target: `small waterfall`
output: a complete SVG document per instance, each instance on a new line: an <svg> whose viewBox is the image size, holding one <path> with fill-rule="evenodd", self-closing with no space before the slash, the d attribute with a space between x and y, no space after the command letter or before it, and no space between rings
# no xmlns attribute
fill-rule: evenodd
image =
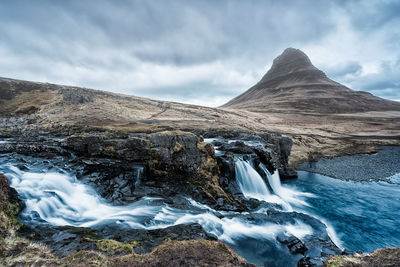
<svg viewBox="0 0 400 267"><path fill-rule="evenodd" d="M262 178L252 166L247 162L242 159L238 158L235 161L236 179L241 190L244 196L258 199L263 200L267 197L271 195L265 183Z"/></svg>
<svg viewBox="0 0 400 267"><path fill-rule="evenodd" d="M260 167L265 173L267 177L269 183L272 189L274 194L278 195L284 202L294 204L292 205L299 206L308 206L310 205L300 198L298 197L313 197L313 194L301 192L295 190L290 188L283 187L281 184L279 173L280 172L276 171L272 174L269 172L265 165L261 163Z"/></svg>
<svg viewBox="0 0 400 267"><path fill-rule="evenodd" d="M143 173L144 168L142 167L137 167L136 170L136 177L135 186L136 188L139 184L140 186L141 178L141 177Z"/></svg>
<svg viewBox="0 0 400 267"><path fill-rule="evenodd" d="M236 179L240 189L243 194L247 198L252 198L268 202L280 204L284 209L288 211L292 211L292 207L285 201L277 195L271 194L265 182L258 172L254 169L250 161L250 163L240 158L235 158L235 163Z"/></svg>
<svg viewBox="0 0 400 267"><path fill-rule="evenodd" d="M261 163L260 166L260 167L265 173L267 177L269 183L273 191L278 195L280 195L282 192L282 186L280 180L279 172L277 171L272 174L269 172L265 165Z"/></svg>

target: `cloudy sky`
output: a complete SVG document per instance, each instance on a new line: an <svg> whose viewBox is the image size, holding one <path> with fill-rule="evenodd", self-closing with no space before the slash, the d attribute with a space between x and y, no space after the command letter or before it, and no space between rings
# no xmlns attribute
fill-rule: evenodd
<svg viewBox="0 0 400 267"><path fill-rule="evenodd" d="M330 77L356 90L364 90L389 99L400 99L400 1L392 0L283 1L243 0L131 0L85 0L47 0L0 0L0 76L21 79L81 86L146 97L212 106L218 106L246 90L259 80L271 65L273 59L288 47L299 48L309 55L313 63Z"/></svg>

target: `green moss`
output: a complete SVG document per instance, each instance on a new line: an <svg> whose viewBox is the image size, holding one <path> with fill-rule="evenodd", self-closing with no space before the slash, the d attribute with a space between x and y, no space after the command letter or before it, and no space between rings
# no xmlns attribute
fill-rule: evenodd
<svg viewBox="0 0 400 267"><path fill-rule="evenodd" d="M134 252L134 247L138 246L140 242L136 241L132 241L128 243L124 243L109 239L104 239L100 240L96 240L96 246L99 251L112 254L130 254Z"/></svg>
<svg viewBox="0 0 400 267"><path fill-rule="evenodd" d="M340 267L357 265L358 266L362 263L361 259L356 256L345 256L337 255L328 259L325 263L326 266L329 267ZM364 266L368 266L367 264Z"/></svg>
<svg viewBox="0 0 400 267"><path fill-rule="evenodd" d="M334 258L329 259L326 263L327 267L338 267L343 266L343 260L342 262L341 258L336 257Z"/></svg>
<svg viewBox="0 0 400 267"><path fill-rule="evenodd" d="M203 183L201 181L193 179L189 179L188 182L189 183L195 185L201 186Z"/></svg>
<svg viewBox="0 0 400 267"><path fill-rule="evenodd" d="M107 262L106 264L107 258L101 254L97 254L91 253L87 251L80 251L76 253L75 253L68 257L64 259L65 266L73 266L79 264L81 264L78 266L82 266L83 262L89 266L108 266Z"/></svg>

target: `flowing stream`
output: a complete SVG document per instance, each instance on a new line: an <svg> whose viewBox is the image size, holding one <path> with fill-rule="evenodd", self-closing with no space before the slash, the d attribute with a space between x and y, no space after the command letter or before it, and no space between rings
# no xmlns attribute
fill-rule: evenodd
<svg viewBox="0 0 400 267"><path fill-rule="evenodd" d="M83 227L92 227L106 223L122 224L134 229L157 229L182 224L199 223L204 230L232 246L240 255L257 264L281 265L292 266L298 259L288 253L282 245L276 242L275 237L281 232L293 235L301 239L313 233L313 228L298 219L294 223L278 224L269 222L261 223L245 219L236 212L220 212L187 198L189 205L184 209L168 206L159 198L144 198L132 204L119 206L111 204L102 199L92 187L81 182L65 168L53 167L49 168L42 159L35 159L34 163L21 166L9 158L0 156L0 173L4 173L10 180L13 186L27 206L21 215L21 220L29 224L69 225ZM281 185L278 172L271 174L262 164L260 167L268 179L269 187L250 162L235 157L237 182L244 196L278 204L282 207L283 211L296 211L309 214L319 219L327 225L329 234L336 244L352 250L372 250L379 247L400 245L400 232L398 225L400 214L400 184L374 183L356 183L340 181L327 177L306 172L299 172L299 179ZM275 258L273 262L266 262L272 254ZM338 231L338 239L334 230Z"/></svg>
<svg viewBox="0 0 400 267"><path fill-rule="evenodd" d="M59 226L68 225L80 227L93 227L106 223L122 224L134 229L157 229L182 224L199 223L204 230L230 245L249 258L257 263L262 264L265 256L248 256L255 251L248 252L244 251L253 245L255 240L258 247L260 243L267 245L274 254L287 253L275 240L276 235L280 233L290 234L300 238L312 234L313 230L310 226L301 221L297 220L293 223L279 224L269 222L261 223L241 218L237 212L219 212L191 199L187 199L189 204L185 210L176 208L163 203L162 198L144 198L129 205L115 206L102 199L92 187L83 183L74 176L60 168L54 167L50 169L40 164L41 159L37 159L35 164L29 166L25 164L22 169L17 167L11 162L0 161L0 173L4 173L11 180L11 186L15 188L26 205L26 207L20 216L23 222L30 224L47 224ZM237 159L237 163L240 179L239 183L245 196L252 197L267 201L273 201L283 204L287 203L268 191L268 187L249 162ZM291 259L290 264L294 264L298 256Z"/></svg>

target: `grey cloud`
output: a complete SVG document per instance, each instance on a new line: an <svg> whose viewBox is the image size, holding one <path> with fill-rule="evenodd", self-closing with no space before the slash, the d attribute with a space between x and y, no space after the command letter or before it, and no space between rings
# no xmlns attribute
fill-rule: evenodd
<svg viewBox="0 0 400 267"><path fill-rule="evenodd" d="M343 6L351 16L350 17L354 25L360 30L368 32L376 30L378 28L382 27L386 24L395 21L399 22L400 6L400 2L396 0L380 1L382 0L370 0L368 1L359 0L355 1L342 1Z"/></svg>
<svg viewBox="0 0 400 267"><path fill-rule="evenodd" d="M224 0L218 1L208 0L198 1L174 0L170 1L150 0L124 1L120 0L84 1L39 0L35 1L5 0L0 3L0 58L0 76L71 84L133 94L161 99L172 98L197 103L200 91L203 98L226 98L240 93L259 80L274 57L290 46L302 49L311 44L316 44L336 28L336 11L341 10L354 17L351 22L363 32L362 12L353 9L353 5L339 1L316 1L294 0L290 1ZM376 13L373 9L379 8L378 17L367 27L378 28L399 18L392 9L397 5L376 3L375 5L365 5L366 12ZM335 77L357 76L363 62L345 62L336 62L327 73ZM381 11L389 14L382 16ZM208 65L212 71L206 71Z"/></svg>
<svg viewBox="0 0 400 267"><path fill-rule="evenodd" d="M400 99L400 60L398 60L394 63L390 64L387 62L382 62L381 67L379 72L371 74L365 75L357 79L355 79L351 82L354 89L357 89L370 92L378 96L391 99Z"/></svg>
<svg viewBox="0 0 400 267"><path fill-rule="evenodd" d="M359 62L349 61L351 62L339 63L331 68L326 70L326 72L330 77L337 78L341 79L340 78L350 75L354 75L358 76L361 74L362 68L361 64Z"/></svg>

